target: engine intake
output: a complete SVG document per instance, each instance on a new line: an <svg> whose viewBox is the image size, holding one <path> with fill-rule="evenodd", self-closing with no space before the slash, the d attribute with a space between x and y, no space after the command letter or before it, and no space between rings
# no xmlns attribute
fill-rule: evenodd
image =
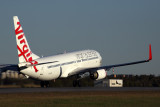
<svg viewBox="0 0 160 107"><path fill-rule="evenodd" d="M107 76L105 69L101 69L94 72L91 72L90 74L90 78L94 80L98 80L103 79Z"/></svg>

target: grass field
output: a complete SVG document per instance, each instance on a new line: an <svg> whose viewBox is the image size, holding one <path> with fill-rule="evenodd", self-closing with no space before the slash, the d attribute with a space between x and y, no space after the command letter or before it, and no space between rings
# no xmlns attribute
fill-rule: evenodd
<svg viewBox="0 0 160 107"><path fill-rule="evenodd" d="M28 93L0 94L0 107L52 107L50 106L55 107L160 107L160 91L156 91L152 92L150 91L126 92L106 92L100 91L102 92L63 92L35 93Z"/></svg>

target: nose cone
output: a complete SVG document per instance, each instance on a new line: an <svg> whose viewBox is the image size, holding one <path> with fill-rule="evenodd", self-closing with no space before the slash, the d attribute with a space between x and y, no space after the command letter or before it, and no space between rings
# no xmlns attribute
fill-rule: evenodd
<svg viewBox="0 0 160 107"><path fill-rule="evenodd" d="M102 58L99 52L96 51L99 61L100 67L102 64Z"/></svg>
<svg viewBox="0 0 160 107"><path fill-rule="evenodd" d="M99 54L100 63L100 67L102 64L102 58Z"/></svg>

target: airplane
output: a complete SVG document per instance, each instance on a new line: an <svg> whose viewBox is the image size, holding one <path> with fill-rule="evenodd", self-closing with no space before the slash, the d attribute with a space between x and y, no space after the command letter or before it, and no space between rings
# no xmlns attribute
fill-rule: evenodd
<svg viewBox="0 0 160 107"><path fill-rule="evenodd" d="M28 78L39 80L41 81L40 84L41 87L49 87L49 82L50 80L54 80L60 78L66 78L72 76L76 76L76 80L73 81L73 87L80 86L80 79L81 79L86 76L86 75L91 77L90 78L94 80L98 80L106 78L107 74L107 73L111 68L124 66L149 62L152 58L151 43L149 46L149 57L147 60L143 60L126 63L120 64L111 65L101 66L102 62L102 58L99 52L98 52L94 50L86 50L78 51L67 53L50 56L44 57L40 57L32 52L30 48L26 38L23 31L22 27L18 18L18 16L13 16L15 31L17 46L19 62L20 63L16 64L0 65L1 66L1 72L5 72L6 70L10 70L17 71L21 74L25 75Z"/></svg>

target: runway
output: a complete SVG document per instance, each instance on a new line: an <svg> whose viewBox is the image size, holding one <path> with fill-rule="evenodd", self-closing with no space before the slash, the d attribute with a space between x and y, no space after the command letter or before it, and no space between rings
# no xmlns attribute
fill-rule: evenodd
<svg viewBox="0 0 160 107"><path fill-rule="evenodd" d="M81 88L77 87L78 88L70 87L65 88L67 87L63 88L2 88L0 89L0 93L31 93L46 92L83 92L96 91L94 92L99 91L114 92L118 91L116 92L123 91L121 92L125 91L123 92L127 91L125 92L130 91L160 91L160 87L130 87L116 88L112 88L106 87L108 88L97 87L99 88L95 87L97 88L93 87L79 87Z"/></svg>

